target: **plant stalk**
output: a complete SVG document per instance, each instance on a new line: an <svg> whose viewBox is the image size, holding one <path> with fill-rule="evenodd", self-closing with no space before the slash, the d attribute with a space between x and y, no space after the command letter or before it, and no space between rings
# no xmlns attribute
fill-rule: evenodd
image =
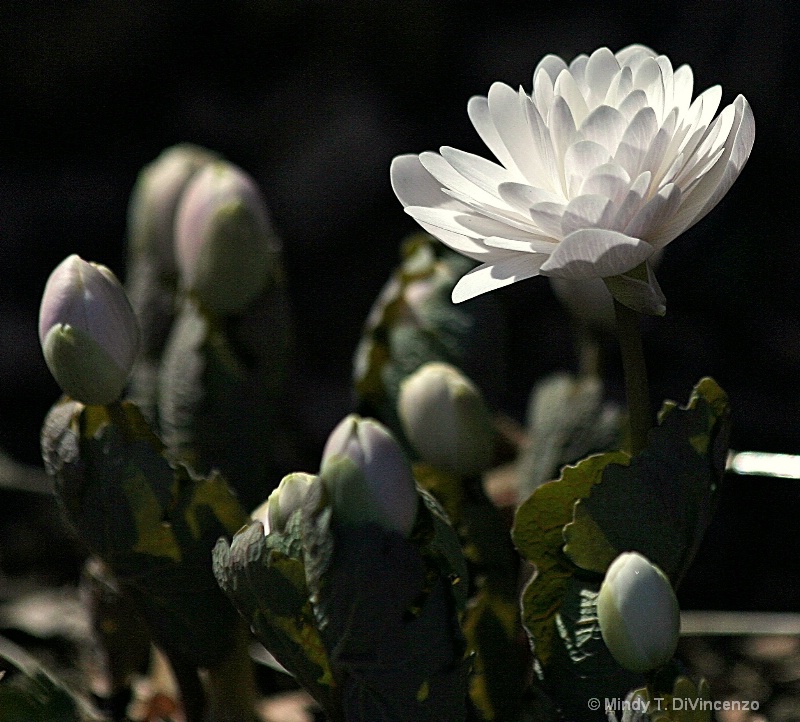
<svg viewBox="0 0 800 722"><path fill-rule="evenodd" d="M255 704L257 696L253 665L248 650L250 636L244 621L238 620L235 629L235 646L227 656L217 664L207 670L207 691L211 722L256 722Z"/></svg>
<svg viewBox="0 0 800 722"><path fill-rule="evenodd" d="M178 688L184 712L186 722L204 722L206 705L206 699L202 683L198 674L197 668L178 659L171 655L167 654Z"/></svg>
<svg viewBox="0 0 800 722"><path fill-rule="evenodd" d="M641 334L639 314L614 299L614 304L618 337L622 359L629 420L631 452L635 456L647 446L648 434L653 425L654 419L651 408L648 381Z"/></svg>

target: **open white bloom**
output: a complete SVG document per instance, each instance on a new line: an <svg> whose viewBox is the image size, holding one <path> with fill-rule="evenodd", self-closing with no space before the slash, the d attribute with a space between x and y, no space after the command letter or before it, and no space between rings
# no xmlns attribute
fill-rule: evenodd
<svg viewBox="0 0 800 722"><path fill-rule="evenodd" d="M722 94L720 86L711 87L692 101L693 73L687 64L674 71L668 58L636 44L613 54L607 47L576 58L568 65L560 58L549 54L536 67L531 95L501 83L492 84L487 97L471 97L468 114L479 135L500 163L446 146L437 153L397 156L391 166L392 187L407 211L420 225L451 248L482 263L459 281L453 292L454 303L539 274L568 279L613 278L608 287L620 301L642 312L664 313L664 298L647 264L640 278L623 277L707 214L723 197L746 164L754 142L754 120L748 103L741 94L715 118Z"/></svg>

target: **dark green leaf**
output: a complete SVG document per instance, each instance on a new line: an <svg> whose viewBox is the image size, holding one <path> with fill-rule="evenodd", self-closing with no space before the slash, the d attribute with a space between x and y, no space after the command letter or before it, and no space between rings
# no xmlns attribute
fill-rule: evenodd
<svg viewBox="0 0 800 722"><path fill-rule="evenodd" d="M543 664L548 664L553 651L557 635L555 621L575 567L564 554L563 527L572 520L575 502L589 494L593 486L599 482L604 469L613 463L624 463L629 457L621 451L588 457L576 465L564 467L560 479L542 484L517 510L511 536L520 554L535 566L534 575L524 590L522 601L522 617L536 655Z"/></svg>
<svg viewBox="0 0 800 722"><path fill-rule="evenodd" d="M727 443L729 409L726 395L713 380L705 378L696 386L686 407L682 408L673 403L665 403L658 426L651 431L648 446L627 464L611 464L604 469L601 483L594 487L589 495L575 506L574 519L564 530L566 555L579 567L602 575L617 555L624 551L638 551L662 568L674 583L678 582L692 561L712 516L723 474Z"/></svg>

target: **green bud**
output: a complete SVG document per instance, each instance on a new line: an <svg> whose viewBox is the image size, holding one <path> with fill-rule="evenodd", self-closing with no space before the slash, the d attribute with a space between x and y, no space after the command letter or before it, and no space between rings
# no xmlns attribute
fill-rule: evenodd
<svg viewBox="0 0 800 722"><path fill-rule="evenodd" d="M70 255L52 272L46 284L40 308L39 337L46 363L64 393L85 404L108 404L118 400L125 386L138 351L139 335L137 321L123 288L112 272L104 266L83 261L76 255Z"/></svg>
<svg viewBox="0 0 800 722"><path fill-rule="evenodd" d="M456 368L446 363L432 362L422 366L402 382L398 399L398 412L407 438L424 461L441 469L465 476L479 475L491 465L494 451L494 434L489 411L478 388Z"/></svg>
<svg viewBox="0 0 800 722"><path fill-rule="evenodd" d="M676 596L670 583L663 571L643 556L635 552L620 554L608 568L597 599L597 614L602 635L605 643L613 656L620 665L634 672L646 672L664 665L672 658L677 646L680 629L680 612Z"/></svg>
<svg viewBox="0 0 800 722"><path fill-rule="evenodd" d="M336 426L328 439L323 452L320 475L331 499L335 518L341 523L352 525L373 522L400 533L407 537L413 528L416 517L418 498L415 481L408 460L397 442L383 425L372 419L364 419L352 413Z"/></svg>
<svg viewBox="0 0 800 722"><path fill-rule="evenodd" d="M213 311L222 315L239 313L264 290L270 277L271 264L278 247L269 219L265 203L254 181L236 166L225 162L216 162L205 167L193 177L182 197L177 212L175 232L177 259L183 285Z"/></svg>

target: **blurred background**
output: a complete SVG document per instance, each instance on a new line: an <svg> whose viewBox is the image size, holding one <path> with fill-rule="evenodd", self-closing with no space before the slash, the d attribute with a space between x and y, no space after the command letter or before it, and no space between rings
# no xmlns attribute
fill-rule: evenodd
<svg viewBox="0 0 800 722"><path fill-rule="evenodd" d="M169 145L187 140L218 151L250 173L261 185L284 243L291 301L296 323L298 364L291 395L313 448L351 407L351 359L367 310L397 262L399 242L416 227L391 192L388 170L392 156L449 145L486 155L465 113L470 95L485 94L495 79L530 90L532 72L540 57L552 52L568 59L606 44L614 51L636 41L694 69L696 92L720 82L725 106L742 92L753 106L758 131L750 163L727 197L705 220L669 247L658 276L668 300L668 316L649 325L646 340L654 397L685 401L693 384L703 375L713 375L733 399L733 448L800 453L800 245L798 241L798 48L800 6L780 0L570 1L277 0L159 1L65 0L59 3L7 0L0 4L0 383L0 446L21 462L40 464L39 427L58 392L41 358L35 326L42 289L51 269L71 252L107 265L123 278L126 205L138 171ZM520 421L530 386L547 372L576 366L569 322L544 279L530 279L497 292L507 312L508 379L495 404ZM800 496L792 487L760 495L740 503L752 529L788 527L786 544ZM791 586L780 595L783 606L800 605L800 589ZM741 538L740 529L728 528L722 544ZM611 394L620 393L611 368Z"/></svg>

